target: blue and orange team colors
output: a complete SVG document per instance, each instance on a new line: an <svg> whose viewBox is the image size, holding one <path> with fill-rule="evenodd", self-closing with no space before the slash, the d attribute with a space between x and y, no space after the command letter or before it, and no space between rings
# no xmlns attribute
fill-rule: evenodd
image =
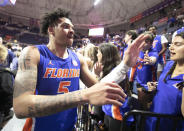
<svg viewBox="0 0 184 131"><path fill-rule="evenodd" d="M46 45L39 45L35 47L37 47L40 53L40 62L38 66L37 84L35 92L35 95L56 95L70 92L74 91L79 90L80 65L80 62L77 56L74 52L69 49L67 49L69 55L67 59L62 59L58 57L49 50ZM33 131L31 130L38 131L62 131L60 130L67 131L72 131L77 118L77 110L76 108L72 108L52 115L41 117L29 118L27 119L24 127L24 131Z"/></svg>

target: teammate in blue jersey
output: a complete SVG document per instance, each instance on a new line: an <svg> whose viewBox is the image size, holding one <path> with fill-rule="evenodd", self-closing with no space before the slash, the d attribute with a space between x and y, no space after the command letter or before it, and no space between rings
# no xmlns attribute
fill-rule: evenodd
<svg viewBox="0 0 184 131"><path fill-rule="evenodd" d="M122 106L122 102L124 101L126 96L124 92L118 84L112 83L109 79L113 80L117 73L121 73L121 80L126 75L127 67L135 65L139 52L144 45L143 41L149 36L145 35L142 35L134 41L134 42L127 50L123 62L115 68L114 71L107 75L102 82L96 83L98 82L88 69L87 65L82 56L78 56L67 48L72 45L74 36L74 26L68 16L68 13L58 8L56 11L47 14L43 17L42 26L42 33L49 35L49 42L47 45L33 46L26 47L22 52L19 58L19 66L15 80L14 89L13 105L15 113L18 118L27 118L23 131L30 131L32 130L37 131L73 131L77 115L75 107L87 103L95 105L112 104L118 106ZM92 88L79 90L79 77L85 85Z"/></svg>
<svg viewBox="0 0 184 131"><path fill-rule="evenodd" d="M152 105L150 109L152 111L156 113L167 114L178 115L182 115L181 108L183 112L184 106L184 100L182 100L184 97L184 92L182 96L182 93L184 85L183 83L184 81L184 53L184 33L180 33L175 36L171 45L169 49L170 49L170 57L171 61L168 62L163 71L163 72L160 77L158 83L156 95L154 97ZM171 120L167 119L161 119L160 124L159 130L162 131L172 131L174 126L178 127L178 131L184 130L184 121L177 121L177 123L175 123ZM146 127L146 131L151 131L155 129L156 122L156 118L150 118L147 120Z"/></svg>
<svg viewBox="0 0 184 131"><path fill-rule="evenodd" d="M157 78L159 78L160 74L161 74L165 64L166 64L166 61L165 52L167 49L167 45L168 41L164 35L156 35L156 33L157 27L152 25L149 27L148 26L148 30L152 32L155 36L153 43L153 49L155 49L158 53L159 58L158 56L157 74Z"/></svg>

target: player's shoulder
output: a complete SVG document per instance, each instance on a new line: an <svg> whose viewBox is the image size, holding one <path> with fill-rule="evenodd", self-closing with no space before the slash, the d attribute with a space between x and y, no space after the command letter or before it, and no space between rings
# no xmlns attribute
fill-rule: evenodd
<svg viewBox="0 0 184 131"><path fill-rule="evenodd" d="M37 52L38 50L39 49L35 46L28 46L24 48L23 51L24 52Z"/></svg>
<svg viewBox="0 0 184 131"><path fill-rule="evenodd" d="M40 54L37 47L33 46L28 46L24 48L21 53L20 57L25 59L28 58L31 60L38 61L39 61L40 57Z"/></svg>

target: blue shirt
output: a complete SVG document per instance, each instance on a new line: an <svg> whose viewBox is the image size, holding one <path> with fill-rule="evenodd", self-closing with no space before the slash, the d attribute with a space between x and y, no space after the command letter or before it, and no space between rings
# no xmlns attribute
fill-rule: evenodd
<svg viewBox="0 0 184 131"><path fill-rule="evenodd" d="M113 118L113 119L120 120L120 121L123 120L123 117L126 112L130 111L130 108L128 104L128 96L125 100L125 101L121 107L109 104L107 105L103 105L102 108L103 112L107 115ZM128 122L132 122L133 120L132 116L131 118L130 116L127 121Z"/></svg>
<svg viewBox="0 0 184 131"><path fill-rule="evenodd" d="M155 39L154 37L153 45L153 49L157 51L159 53L162 49L161 36L162 35L156 35ZM163 64L165 60L163 59L163 55L159 55L158 59L158 63Z"/></svg>
<svg viewBox="0 0 184 131"><path fill-rule="evenodd" d="M135 76L136 74L135 78L137 82L138 83L142 86L146 88L147 90L147 82L151 81L155 81L157 80L156 73L156 72L157 62L156 63L156 64L152 65L147 65L143 62L144 58L144 52L141 51L139 55L139 56L136 66L136 70L135 74L136 72ZM158 55L157 51L153 50L154 49L150 49L148 53L149 57L155 57L156 59L156 60L158 59Z"/></svg>
<svg viewBox="0 0 184 131"><path fill-rule="evenodd" d="M178 90L176 86L176 84L180 83L180 82L184 81L184 74L181 74L175 77L171 78L171 75L166 76L167 72L169 71L174 63L173 61L169 61L164 69L164 70L159 79L158 83L157 92L153 100L153 102L150 111L157 113L165 114L180 115L181 115L181 108L182 94L182 90ZM162 117L160 125L160 131L172 131L172 129L173 125L174 125L172 120L164 119ZM146 127L146 131L150 131L154 130L156 122L156 118L150 118L147 120ZM184 130L184 121L180 121L176 123L178 123L178 127L180 126L183 127L177 130ZM164 78L166 77L166 83L165 81L164 83Z"/></svg>
<svg viewBox="0 0 184 131"><path fill-rule="evenodd" d="M39 49L40 55L40 62L38 66L37 86L36 87L36 95L57 95L79 90L80 65L80 62L76 54L70 50L69 49L67 50L69 55L67 59L62 59L58 57L49 50L46 45L40 45L36 47ZM41 117L39 117L33 118L32 123L32 129L35 131L66 131L72 131L74 128L74 124L76 123L77 115L77 110L76 108L72 108L52 115Z"/></svg>

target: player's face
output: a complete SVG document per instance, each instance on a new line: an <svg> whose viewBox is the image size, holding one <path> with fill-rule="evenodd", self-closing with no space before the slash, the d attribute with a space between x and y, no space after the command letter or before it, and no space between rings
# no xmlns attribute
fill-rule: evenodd
<svg viewBox="0 0 184 131"><path fill-rule="evenodd" d="M54 34L56 42L57 43L63 45L61 46L65 46L67 47L72 45L74 36L73 24L72 23L69 19L65 18L60 18L58 23L55 27L54 25Z"/></svg>
<svg viewBox="0 0 184 131"><path fill-rule="evenodd" d="M184 58L184 39L180 36L176 36L173 40L171 45L170 46L169 51L170 49L170 59L176 61L181 61L183 64Z"/></svg>
<svg viewBox="0 0 184 131"><path fill-rule="evenodd" d="M97 57L98 58L98 62L102 62L102 54L100 50L98 50Z"/></svg>

